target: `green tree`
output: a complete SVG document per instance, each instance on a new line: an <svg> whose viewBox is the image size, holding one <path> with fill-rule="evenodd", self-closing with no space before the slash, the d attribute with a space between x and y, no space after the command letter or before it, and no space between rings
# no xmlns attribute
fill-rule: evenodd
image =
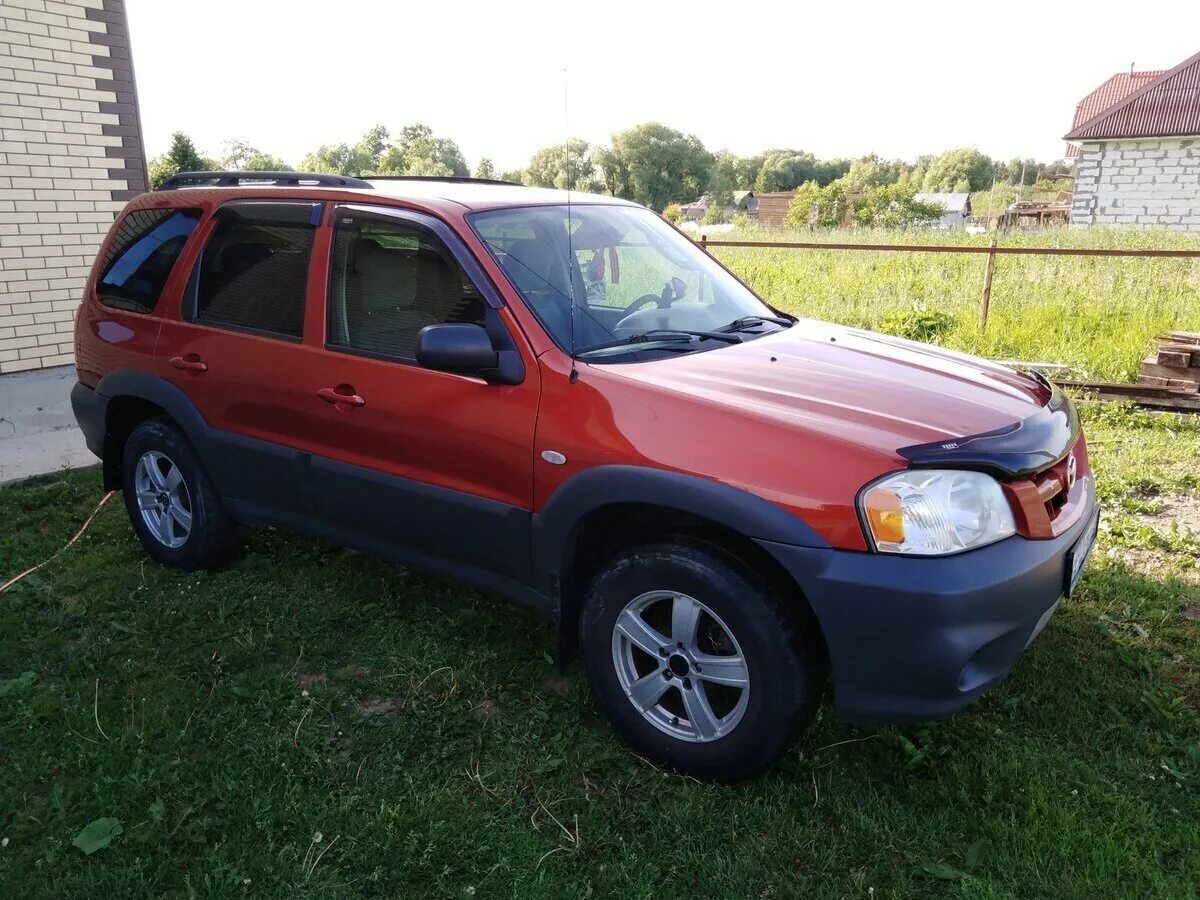
<svg viewBox="0 0 1200 900"><path fill-rule="evenodd" d="M847 209L844 184L839 180L823 186L815 181L809 181L797 187L784 220L786 226L796 228L836 228L844 221Z"/></svg>
<svg viewBox="0 0 1200 900"><path fill-rule="evenodd" d="M793 190L803 183L817 180L817 159L811 154L803 151L789 150L772 150L765 154L754 185L756 191L769 192Z"/></svg>
<svg viewBox="0 0 1200 900"><path fill-rule="evenodd" d="M357 176L381 173L380 160L389 139L389 132L383 125L377 125L367 131L359 141L353 145L345 144L323 145L316 151L307 155L301 162L301 170L312 172Z"/></svg>
<svg viewBox="0 0 1200 900"><path fill-rule="evenodd" d="M841 177L851 164L844 160L818 160L813 154L803 151L788 149L769 150L763 155L754 183L754 190L761 192L783 191L792 190L809 181L814 181L823 187Z"/></svg>
<svg viewBox="0 0 1200 900"><path fill-rule="evenodd" d="M700 223L707 225L711 225L722 224L725 220L725 213L723 207L718 203L712 200L706 208Z"/></svg>
<svg viewBox="0 0 1200 900"><path fill-rule="evenodd" d="M267 171L284 172L293 170L290 164L270 154L262 153L256 153L246 158L244 162L244 169L248 171Z"/></svg>
<svg viewBox="0 0 1200 900"><path fill-rule="evenodd" d="M897 183L903 180L915 166L900 160L883 160L878 155L872 154L853 161L842 180L847 192L861 191L871 188Z"/></svg>
<svg viewBox="0 0 1200 900"><path fill-rule="evenodd" d="M151 160L148 166L151 188L156 189L169 178L181 172L198 171L215 171L218 167L215 162L202 156L197 150L191 138L182 132L174 132L168 152Z"/></svg>
<svg viewBox="0 0 1200 900"><path fill-rule="evenodd" d="M526 183L526 172L522 169L515 169L513 170L506 170L499 173L498 179L516 184L522 184Z"/></svg>
<svg viewBox="0 0 1200 900"><path fill-rule="evenodd" d="M359 175L363 172L355 163L351 146L345 143L333 145L323 145L303 158L300 164L300 169L304 171L330 174Z"/></svg>
<svg viewBox="0 0 1200 900"><path fill-rule="evenodd" d="M1014 158L1007 161L995 161L994 176L997 184L1020 185L1032 185L1036 180L1040 165L1037 161L1031 158Z"/></svg>
<svg viewBox="0 0 1200 900"><path fill-rule="evenodd" d="M244 161L251 156L260 152L246 141L238 139L233 139L224 142L224 151L221 161L221 165L228 170L237 170L244 169Z"/></svg>
<svg viewBox="0 0 1200 900"><path fill-rule="evenodd" d="M380 174L391 174L441 177L452 176L465 177L469 175L469 169L457 144L450 139L435 136L429 127L419 122L402 128L396 143L382 152L379 164Z"/></svg>
<svg viewBox="0 0 1200 900"><path fill-rule="evenodd" d="M765 159L765 154L758 154L750 157L735 157L736 163L734 168L735 174L734 180L738 190L751 190L755 188L757 178Z"/></svg>
<svg viewBox="0 0 1200 900"><path fill-rule="evenodd" d="M858 225L866 227L897 228L933 224L942 218L944 211L940 205L916 200L914 187L893 183L867 188L854 203L853 212L854 220Z"/></svg>
<svg viewBox="0 0 1200 900"><path fill-rule="evenodd" d="M672 203L667 205L664 209L662 214L665 219L670 222L677 225L682 221L683 217L680 205L676 203Z"/></svg>
<svg viewBox="0 0 1200 900"><path fill-rule="evenodd" d="M244 140L232 140L225 143L225 150L221 162L221 168L228 170L253 171L290 171L290 166L278 157L262 152Z"/></svg>
<svg viewBox="0 0 1200 900"><path fill-rule="evenodd" d="M717 203L724 207L729 207L733 205L735 191L743 188L739 181L741 160L729 151L721 150L716 154L706 193ZM754 184L751 182L744 187L749 188Z"/></svg>
<svg viewBox="0 0 1200 900"><path fill-rule="evenodd" d="M377 166L381 156L388 146L390 139L390 134L388 129L382 125L375 125L367 131L354 147L354 153L363 166L363 173L370 173L372 165Z"/></svg>
<svg viewBox="0 0 1200 900"><path fill-rule="evenodd" d="M688 202L700 196L707 187L714 159L696 135L688 135L656 122L636 125L614 135L611 148L599 152L592 157L602 171L605 184L610 193L630 199L660 211L670 202Z"/></svg>
<svg viewBox="0 0 1200 900"><path fill-rule="evenodd" d="M597 170L595 158L587 141L580 139L571 139L564 143L543 148L535 153L525 171L525 182L533 186L594 192L603 191L604 183Z"/></svg>
<svg viewBox="0 0 1200 900"><path fill-rule="evenodd" d="M995 170L995 165L992 159L974 148L958 148L947 151L933 161L924 176L923 189L930 192L956 192L979 191L990 187Z"/></svg>
<svg viewBox="0 0 1200 900"><path fill-rule="evenodd" d="M480 159L475 171L474 177L481 179L495 180L497 176L494 165L490 159L485 157Z"/></svg>

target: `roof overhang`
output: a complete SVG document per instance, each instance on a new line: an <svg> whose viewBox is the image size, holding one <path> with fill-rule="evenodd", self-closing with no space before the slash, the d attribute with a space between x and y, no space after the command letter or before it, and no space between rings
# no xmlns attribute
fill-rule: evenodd
<svg viewBox="0 0 1200 900"><path fill-rule="evenodd" d="M1189 137L1200 131L1200 53L1197 53L1076 127L1064 136L1064 140L1078 142L1117 139L1148 139L1166 137Z"/></svg>

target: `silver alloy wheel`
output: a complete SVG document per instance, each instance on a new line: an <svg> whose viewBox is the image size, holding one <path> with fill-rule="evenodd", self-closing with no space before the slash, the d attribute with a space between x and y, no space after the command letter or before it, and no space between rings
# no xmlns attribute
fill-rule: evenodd
<svg viewBox="0 0 1200 900"><path fill-rule="evenodd" d="M612 659L623 691L642 717L659 730L675 738L700 743L716 740L729 734L745 715L751 689L745 658L731 630L711 609L688 595L662 590L643 593L628 603L617 618L612 635ZM669 636L646 620L647 613L669 623ZM714 706L717 692L721 702Z"/></svg>
<svg viewBox="0 0 1200 900"><path fill-rule="evenodd" d="M192 524L192 507L189 493L179 468L163 453L151 450L140 456L135 468L134 485L138 507L144 523L151 534L163 545L172 549L181 547L189 537Z"/></svg>

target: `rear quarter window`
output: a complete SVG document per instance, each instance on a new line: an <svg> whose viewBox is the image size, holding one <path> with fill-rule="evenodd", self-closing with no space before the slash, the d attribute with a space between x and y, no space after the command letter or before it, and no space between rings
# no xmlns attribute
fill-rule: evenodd
<svg viewBox="0 0 1200 900"><path fill-rule="evenodd" d="M189 237L200 221L202 211L194 209L155 209L134 211L125 216L115 233L106 253L96 288L98 299L104 306L140 313L148 313L153 310Z"/></svg>

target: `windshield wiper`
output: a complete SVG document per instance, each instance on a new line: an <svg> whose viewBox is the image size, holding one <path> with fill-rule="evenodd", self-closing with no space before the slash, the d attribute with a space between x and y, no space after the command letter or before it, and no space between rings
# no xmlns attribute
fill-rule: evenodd
<svg viewBox="0 0 1200 900"><path fill-rule="evenodd" d="M717 340L726 343L741 343L741 339L727 333L707 331L699 331L668 329L655 329L633 334L626 338L602 343L588 347L576 353L577 359L593 352L624 346L632 346L644 343L657 343L694 342L705 339Z"/></svg>
<svg viewBox="0 0 1200 900"><path fill-rule="evenodd" d="M739 318L728 324L721 327L720 331L725 333L741 331L754 326L769 323L785 326L789 326L793 324L792 320L776 316L748 315Z"/></svg>

